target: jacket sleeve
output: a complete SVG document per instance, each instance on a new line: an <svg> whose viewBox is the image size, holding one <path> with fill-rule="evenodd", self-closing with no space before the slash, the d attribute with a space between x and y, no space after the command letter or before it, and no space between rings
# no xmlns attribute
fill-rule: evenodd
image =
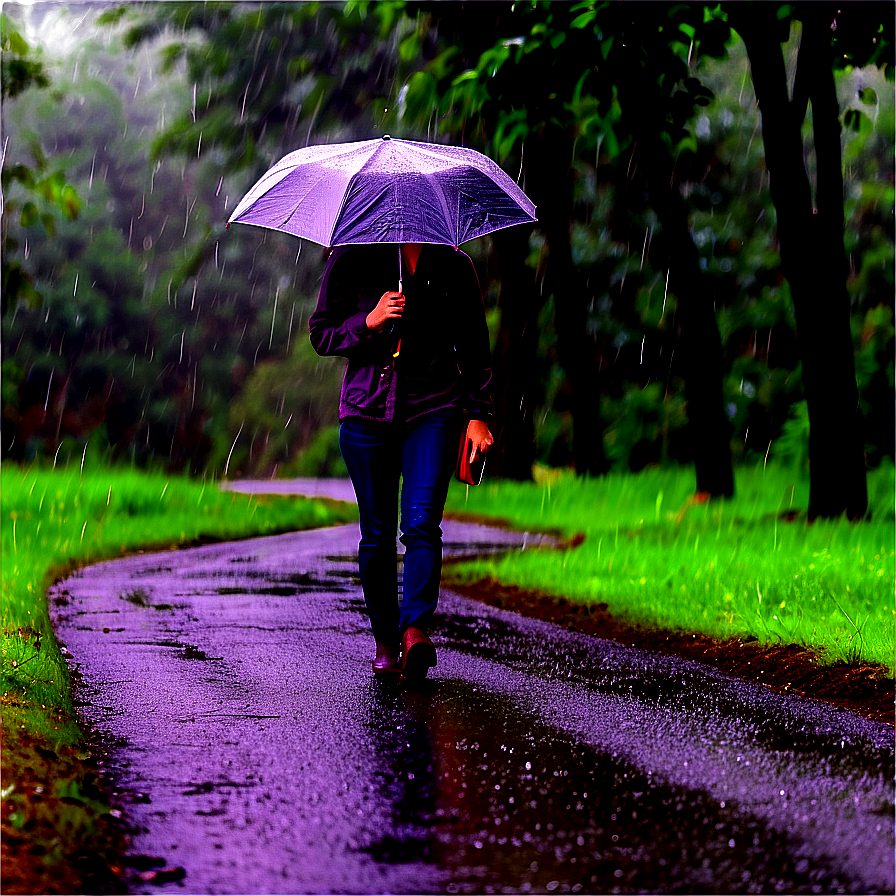
<svg viewBox="0 0 896 896"><path fill-rule="evenodd" d="M459 310L456 344L464 403L471 419L488 421L494 416L494 407L490 392L492 377L489 336L480 284L472 261L465 253L457 251L456 286Z"/></svg>
<svg viewBox="0 0 896 896"><path fill-rule="evenodd" d="M341 275L346 273L345 268L352 263L346 260L347 249L337 249L329 259L324 272L316 309L309 319L310 340L316 352L321 356L340 355L349 357L360 347L367 345L380 334L368 328L366 322L367 312L359 309L356 296L347 295L344 288L347 278Z"/></svg>

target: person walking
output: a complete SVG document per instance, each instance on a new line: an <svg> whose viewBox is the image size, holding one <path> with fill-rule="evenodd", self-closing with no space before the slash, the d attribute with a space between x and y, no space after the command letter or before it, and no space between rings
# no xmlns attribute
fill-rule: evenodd
<svg viewBox="0 0 896 896"><path fill-rule="evenodd" d="M376 649L372 665L374 674L424 678L438 660L429 633L438 599L442 560L442 519L449 482L456 463L462 426L472 447L472 459L488 452L494 442L488 423L493 414L489 339L479 282L471 258L454 247L428 244L385 244L349 246L333 250L324 272L317 307L309 320L310 340L321 356L340 355L348 359L339 399L340 446L357 498L360 512L359 573ZM401 602L398 598L395 536L399 526L405 551ZM390 288L399 280L400 292Z"/></svg>

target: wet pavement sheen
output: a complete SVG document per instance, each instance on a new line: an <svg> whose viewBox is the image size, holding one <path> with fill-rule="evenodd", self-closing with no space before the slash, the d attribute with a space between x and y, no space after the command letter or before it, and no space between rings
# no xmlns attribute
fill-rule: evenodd
<svg viewBox="0 0 896 896"><path fill-rule="evenodd" d="M356 572L356 525L124 559L88 568L53 587L50 596L58 633L82 679L78 692L85 718L108 744L107 768L134 833L132 852L185 870L182 881L131 881L134 893L480 893L484 892L887 893L894 891L893 729L816 702L778 695L693 663L644 653L443 593L435 638L440 660L430 679L417 686L374 680L370 668L372 647ZM538 538L446 520L446 553L537 547Z"/></svg>

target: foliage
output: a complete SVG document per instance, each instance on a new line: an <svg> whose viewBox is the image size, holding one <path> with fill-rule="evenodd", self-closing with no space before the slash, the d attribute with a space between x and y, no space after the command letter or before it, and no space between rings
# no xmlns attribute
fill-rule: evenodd
<svg viewBox="0 0 896 896"><path fill-rule="evenodd" d="M127 847L123 826L117 820L121 811L114 809L95 766L82 751L36 738L12 723L4 712L3 730L2 775L4 786L2 806L4 891L8 893L96 893L117 892L120 888L120 860Z"/></svg>
<svg viewBox="0 0 896 896"><path fill-rule="evenodd" d="M561 181L570 184L569 233L573 275L580 281L586 349L596 365L605 450L615 471L690 460L680 334L682 304L663 226L641 191L617 73L625 29L643 25L648 9L634 4L457 3L239 4L156 3L103 11L101 28L67 56L41 66L53 89L28 88L5 97L3 115L9 146L4 166L4 260L26 268L34 295L24 285L3 320L3 454L14 459L102 457L197 471L282 473L334 418L338 381L307 349L304 324L313 307L323 260L317 248L253 228L222 229L229 207L274 158L303 143L367 137L381 129L419 139L460 139L490 151L535 183L528 161L552 128L570 139L571 167L561 160ZM774 456L793 407L804 399L792 301L780 260L746 55L715 6L652 4L658 32L645 43L659 93L642 101L660 116L703 273L710 287L724 352L724 402L735 458L753 464ZM884 71L849 66L837 78L844 123L843 143L852 329L868 462L874 466L893 454L893 97ZM566 287L550 278L550 241L536 228L526 261L540 304L529 397L539 461L572 464L574 397L557 309ZM491 312L501 292L493 240L481 240L474 253ZM21 48L11 7L3 27L10 49ZM33 173L28 184L13 177L25 168Z"/></svg>
<svg viewBox="0 0 896 896"><path fill-rule="evenodd" d="M2 51L2 68L0 72L3 98L13 98L32 86L40 88L48 87L50 83L41 61L32 58L32 49L16 28L8 16L4 13L0 18L0 51Z"/></svg>
<svg viewBox="0 0 896 896"><path fill-rule="evenodd" d="M339 444L339 426L331 426L318 431L306 448L289 464L281 472L286 476L311 477L327 477L348 478L348 473Z"/></svg>
<svg viewBox="0 0 896 896"><path fill-rule="evenodd" d="M684 4L617 9L607 3L564 4L516 4L515 17L502 14L496 25L502 32L476 55L477 35L463 33L453 49L435 48L423 69L409 76L401 90L396 122L435 120L445 133L482 140L500 158L510 157L518 146L523 160L553 124L575 135L573 244L576 269L586 278L589 304L588 327L600 367L601 392L611 398L600 409L607 418L608 453L624 467L639 436L618 415L620 409L651 382L664 382L663 399L682 406L682 354L675 352L682 318L675 274L669 269L667 237L653 212L631 187L638 164L623 118L621 48L627 41L659 89L638 97L637 116L651 114L677 158L674 175L688 203L691 232L712 291L726 353L725 406L733 431L732 445L738 458L763 458L783 427L791 404L802 399L792 301L781 277L773 208L766 192L762 141L757 139L755 105L743 44L729 33L723 9ZM846 158L867 160L880 173L892 167L874 146L877 139L892 145L892 131L886 124L891 91L879 87L884 75L872 68L846 71L838 81L845 121L862 121L862 129L844 134ZM557 337L541 340L548 348L544 402L535 417L542 422L539 458L571 458L568 388L554 382L562 363ZM892 218L883 218L877 232L861 225L854 206L846 232L853 245L854 265L873 244L883 261L892 250ZM646 453L641 444L630 466L640 469L641 457L687 459L689 451L682 431L671 453L658 435ZM892 454L892 429L869 419L869 459ZM539 282L551 286L544 272L549 246L535 240ZM853 195L863 195L858 167L848 164L847 177ZM439 27L451 16L438 5L422 5ZM888 302L893 290L882 281L871 302ZM887 57L879 47L863 60L881 62ZM657 19L656 37L644 24L646 14ZM619 427L631 429L632 439L619 441ZM538 323L554 335L551 317ZM781 37L787 40L789 23L781 22ZM878 129L860 108L885 125ZM876 379L879 397L886 374ZM890 174L880 182L885 195ZM429 21L417 16L421 31ZM596 59L598 73L587 68ZM555 395L565 406L552 406Z"/></svg>
<svg viewBox="0 0 896 896"><path fill-rule="evenodd" d="M718 638L755 638L764 643L797 643L815 651L823 662L868 662L882 665L893 675L894 637L894 469L888 463L869 476L872 518L856 525L842 519L808 524L805 514L809 486L804 471L780 466L739 468L736 499L695 502L687 473L655 469L635 475L614 473L602 479L583 481L567 475L542 483L487 482L475 489L454 488L449 496L449 509L510 520L518 528L559 529L565 536L585 535L583 544L563 550L526 551L465 564L451 572L468 580L491 576L499 581L581 602L608 604L611 613L636 624L706 634Z"/></svg>
<svg viewBox="0 0 896 896"><path fill-rule="evenodd" d="M2 306L0 313L5 317L7 310L22 301L36 307L43 297L34 284L33 274L25 263L27 248L23 259L19 254L20 242L9 233L8 221L17 216L22 227L38 228L47 237L53 237L59 216L69 219L76 218L81 207L81 199L66 179L63 169L49 160L38 146L33 146L31 159L10 164L3 150L2 180L3 204ZM50 82L42 61L16 28L9 16L3 13L0 17L0 57L2 61L0 84L4 105L11 99L50 87Z"/></svg>
<svg viewBox="0 0 896 896"><path fill-rule="evenodd" d="M318 463L295 463L295 457L311 451L315 457L321 448L312 448L316 438L324 438L337 421L338 405L334 398L338 393L343 363L336 359L324 359L317 357L307 339L299 338L286 359L258 365L249 375L238 397L232 402L229 412L230 426L216 446L214 457L230 478L249 471L309 470L305 475L325 475L330 465L321 458L322 470L317 474ZM220 460L227 450L227 460Z"/></svg>

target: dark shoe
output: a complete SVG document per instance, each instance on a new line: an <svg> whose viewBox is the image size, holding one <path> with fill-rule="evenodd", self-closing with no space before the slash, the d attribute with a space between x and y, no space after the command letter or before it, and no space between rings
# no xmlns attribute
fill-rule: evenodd
<svg viewBox="0 0 896 896"><path fill-rule="evenodd" d="M436 652L434 646L428 636L421 630L412 626L407 629L402 637L402 661L401 670L404 676L409 679L422 679L426 677L429 667L437 665Z"/></svg>
<svg viewBox="0 0 896 896"><path fill-rule="evenodd" d="M376 644L376 654L372 664L373 672L377 675L385 675L396 674L401 671L397 656L397 651L394 645L378 642Z"/></svg>

